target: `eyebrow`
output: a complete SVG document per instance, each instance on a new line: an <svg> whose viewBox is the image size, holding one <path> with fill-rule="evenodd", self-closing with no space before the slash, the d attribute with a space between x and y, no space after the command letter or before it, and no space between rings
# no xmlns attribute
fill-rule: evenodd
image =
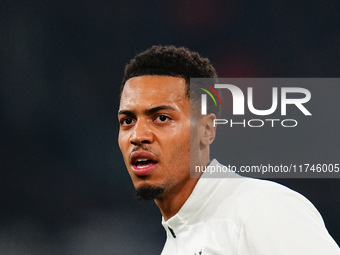
<svg viewBox="0 0 340 255"><path fill-rule="evenodd" d="M164 110L176 111L173 107L166 105L163 105L155 107L148 109L147 109L143 112L147 115L151 115L159 111ZM119 112L118 110L118 115L124 115L131 116L135 116L135 113L133 111L127 110L120 110Z"/></svg>
<svg viewBox="0 0 340 255"><path fill-rule="evenodd" d="M155 113L162 110L167 110L174 111L176 110L172 107L167 105L160 105L162 106L158 106L150 109L145 110L145 114L150 115L151 115Z"/></svg>

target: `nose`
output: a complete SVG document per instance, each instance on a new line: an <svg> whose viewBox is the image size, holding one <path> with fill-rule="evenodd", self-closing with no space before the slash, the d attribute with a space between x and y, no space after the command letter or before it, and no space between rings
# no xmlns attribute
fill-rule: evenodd
<svg viewBox="0 0 340 255"><path fill-rule="evenodd" d="M150 125L147 120L139 119L136 123L130 137L130 143L134 145L151 144L153 141L153 134Z"/></svg>

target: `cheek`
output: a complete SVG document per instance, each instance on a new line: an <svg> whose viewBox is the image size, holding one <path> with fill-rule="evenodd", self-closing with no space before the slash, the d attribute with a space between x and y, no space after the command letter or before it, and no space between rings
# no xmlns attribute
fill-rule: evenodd
<svg viewBox="0 0 340 255"><path fill-rule="evenodd" d="M128 145L129 145L128 136L125 134L119 133L118 138L118 144L121 151L125 159L125 154L127 153Z"/></svg>
<svg viewBox="0 0 340 255"><path fill-rule="evenodd" d="M176 164L181 168L188 162L190 161L190 131L187 129L183 129L179 134L173 141L173 159Z"/></svg>
<svg viewBox="0 0 340 255"><path fill-rule="evenodd" d="M118 136L118 144L121 151L123 152L123 143L122 138L120 133Z"/></svg>

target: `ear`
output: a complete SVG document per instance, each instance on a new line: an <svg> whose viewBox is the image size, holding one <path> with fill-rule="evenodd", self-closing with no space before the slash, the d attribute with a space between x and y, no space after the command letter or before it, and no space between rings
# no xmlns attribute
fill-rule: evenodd
<svg viewBox="0 0 340 255"><path fill-rule="evenodd" d="M200 123L202 132L201 133L201 141L202 145L210 146L209 145L214 141L216 134L216 126L214 126L214 121L216 118L215 114L211 113L200 117Z"/></svg>

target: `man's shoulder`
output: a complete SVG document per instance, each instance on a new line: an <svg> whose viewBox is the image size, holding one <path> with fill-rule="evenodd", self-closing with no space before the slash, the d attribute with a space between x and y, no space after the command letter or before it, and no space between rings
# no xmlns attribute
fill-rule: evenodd
<svg viewBox="0 0 340 255"><path fill-rule="evenodd" d="M297 192L283 185L273 181L253 178L247 177L242 176L232 172L232 173L223 174L219 175L211 175L203 174L201 178L200 182L207 183L202 185L206 186L210 186L215 192L218 198L220 194L221 199L235 199L240 200L244 203L253 203L255 200L263 198L264 199L274 197L287 196L304 200L308 200ZM213 160L211 164L222 166L217 160Z"/></svg>
<svg viewBox="0 0 340 255"><path fill-rule="evenodd" d="M239 222L240 223L245 221L250 214L255 215L271 214L271 211L277 213L277 208L282 208L282 211L291 210L296 210L302 207L306 210L311 212L319 217L319 215L317 211L310 201L296 191L294 191L287 187L273 181L250 178L241 176L236 178L210 179L202 180L207 184L214 187L214 191L209 202L206 206L211 208L215 208L214 214L218 217L225 217ZM211 213L211 209L206 210Z"/></svg>
<svg viewBox="0 0 340 255"><path fill-rule="evenodd" d="M246 177L236 174L223 176L221 175L216 177L210 178L203 175L200 181L206 187L212 187L216 193L216 196L223 193L222 198L227 199L239 198L243 198L242 202L243 201L252 201L258 197L265 196L263 197L284 194L288 194L291 196L301 196L300 194L293 190L283 185L276 182L270 180L258 179L254 178Z"/></svg>

